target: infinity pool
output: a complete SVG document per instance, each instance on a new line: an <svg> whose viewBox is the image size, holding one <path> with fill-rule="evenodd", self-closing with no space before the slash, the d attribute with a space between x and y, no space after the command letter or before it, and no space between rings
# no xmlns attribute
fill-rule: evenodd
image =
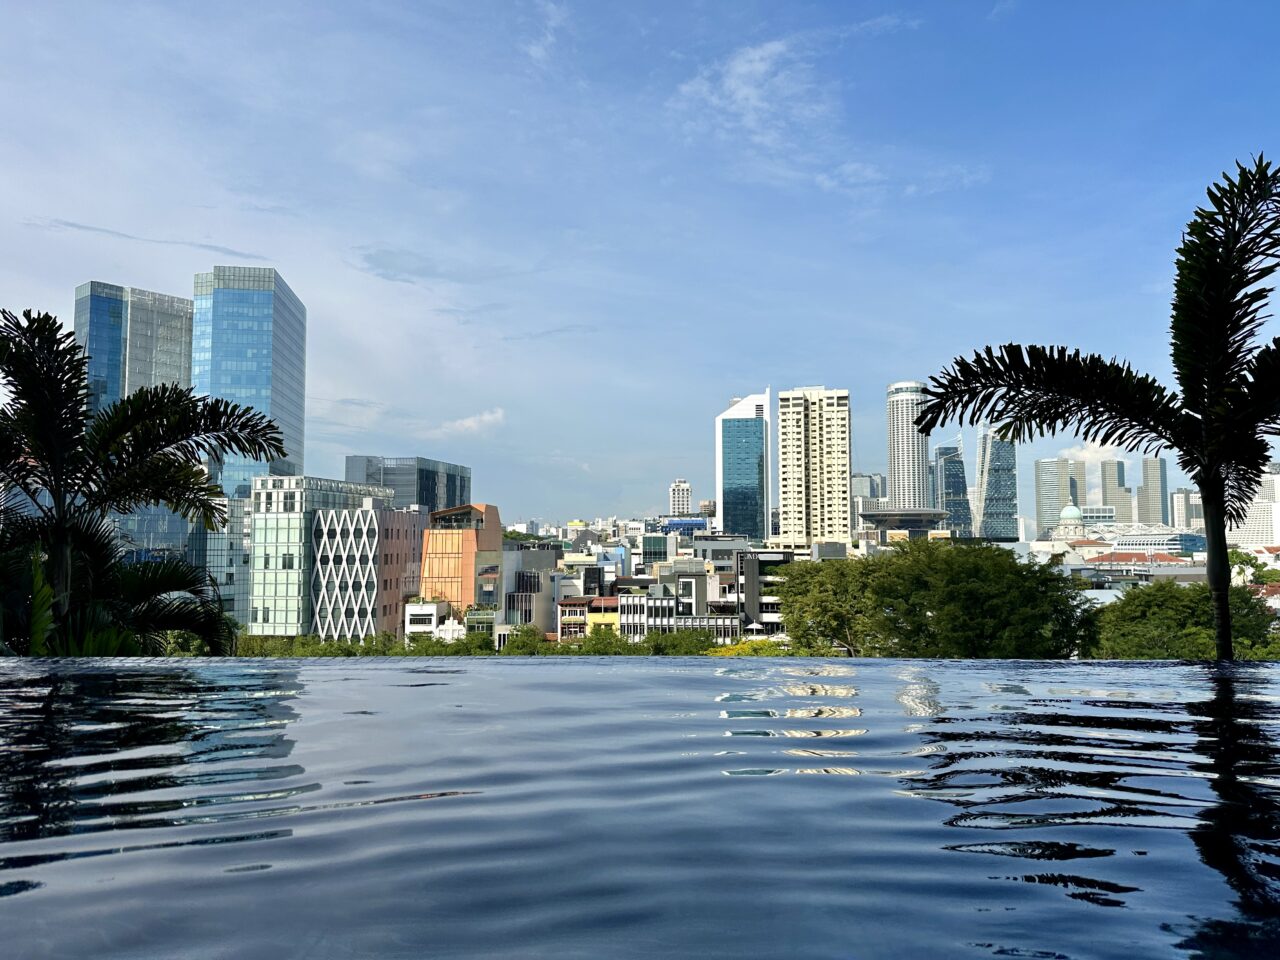
<svg viewBox="0 0 1280 960"><path fill-rule="evenodd" d="M1280 668L994 662L511 658L470 660L0 662L0 955L9 958L556 958L1274 957L1280 955Z"/></svg>

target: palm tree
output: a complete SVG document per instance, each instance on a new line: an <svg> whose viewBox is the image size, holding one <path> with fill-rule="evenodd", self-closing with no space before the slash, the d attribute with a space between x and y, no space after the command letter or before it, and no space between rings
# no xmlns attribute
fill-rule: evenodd
<svg viewBox="0 0 1280 960"><path fill-rule="evenodd" d="M216 586L207 574L180 560L125 565L109 518L150 505L162 505L209 529L225 521L220 488L209 481L201 460L233 454L260 459L285 456L279 430L266 415L226 401L195 396L193 389L170 385L143 388L93 414L89 412L88 361L72 334L46 313L0 311L0 391L8 400L0 410L0 641L33 653L155 652L165 631L190 630L219 647L227 637Z"/></svg>
<svg viewBox="0 0 1280 960"><path fill-rule="evenodd" d="M1085 439L1147 453L1171 449L1202 495L1218 659L1233 659L1228 589L1231 584L1225 526L1242 523L1270 456L1270 437L1280 434L1280 337L1264 345L1258 341L1271 288L1262 285L1280 265L1280 172L1260 155L1250 168L1240 164L1208 189L1208 207L1198 208L1186 228L1177 256L1171 327L1172 362L1180 394L1118 360L1060 347L1006 345L956 359L928 384L928 399L915 423L924 433L955 417L972 425L986 418L999 425L1002 436L1020 442L1068 429Z"/></svg>

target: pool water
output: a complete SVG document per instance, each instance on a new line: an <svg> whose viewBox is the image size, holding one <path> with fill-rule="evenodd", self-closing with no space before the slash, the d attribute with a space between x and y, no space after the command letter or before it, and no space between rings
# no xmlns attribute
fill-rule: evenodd
<svg viewBox="0 0 1280 960"><path fill-rule="evenodd" d="M1280 957L1280 667L1162 664L621 658L0 662L0 953L10 958L555 958Z"/></svg>

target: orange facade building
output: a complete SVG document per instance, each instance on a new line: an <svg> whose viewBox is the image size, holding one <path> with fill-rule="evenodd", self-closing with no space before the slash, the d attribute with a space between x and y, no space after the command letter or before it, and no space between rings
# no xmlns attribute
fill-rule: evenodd
<svg viewBox="0 0 1280 960"><path fill-rule="evenodd" d="M485 504L470 504L431 513L428 526L424 533L421 566L421 596L429 600L447 600L459 615L472 607L496 606L500 602L503 529L497 507Z"/></svg>

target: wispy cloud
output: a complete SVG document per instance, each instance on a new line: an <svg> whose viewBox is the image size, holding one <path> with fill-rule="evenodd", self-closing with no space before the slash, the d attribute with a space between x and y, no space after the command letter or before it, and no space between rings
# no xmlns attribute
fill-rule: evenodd
<svg viewBox="0 0 1280 960"><path fill-rule="evenodd" d="M543 262L528 268L514 268L495 266L485 266L442 261L416 250L382 245L369 245L355 249L357 259L356 268L386 280L403 283L413 283L445 281L460 284L473 284L544 272L550 268Z"/></svg>
<svg viewBox="0 0 1280 960"><path fill-rule="evenodd" d="M358 434L365 434L392 423L397 433L424 441L453 439L487 433L505 424L505 409L499 406L455 419L443 421L430 421L418 415L414 409L393 406L380 401L355 397L332 398L308 396L308 423L319 439L345 438Z"/></svg>
<svg viewBox="0 0 1280 960"><path fill-rule="evenodd" d="M541 29L539 35L533 40L525 44L523 49L537 67L544 67L549 64L557 39L558 32L568 19L568 9L566 5L554 3L549 0L538 0L537 5L541 20Z"/></svg>
<svg viewBox="0 0 1280 960"><path fill-rule="evenodd" d="M924 171L919 177L904 185L903 194L907 196L924 196L957 189L964 189L988 182L991 178L991 169L985 165L949 164Z"/></svg>
<svg viewBox="0 0 1280 960"><path fill-rule="evenodd" d="M179 246L206 251L233 258L247 260L264 261L268 258L258 254L194 240L152 238L140 236L108 228L54 218L42 218L27 221L29 225L50 230L70 230L102 235L118 239L141 243L170 246Z"/></svg>
<svg viewBox="0 0 1280 960"><path fill-rule="evenodd" d="M571 323L558 326L524 332L514 333L503 336L501 340L505 342L528 340L536 340L574 333L589 331L593 329L590 325L581 323Z"/></svg>
<svg viewBox="0 0 1280 960"><path fill-rule="evenodd" d="M686 115L686 127L699 133L707 130L723 137L740 135L757 148L777 151L797 140L799 131L832 114L836 105L832 91L818 83L813 66L813 50L796 38L773 40L733 51L726 59L708 67L680 86L673 104Z"/></svg>
<svg viewBox="0 0 1280 960"><path fill-rule="evenodd" d="M496 407L469 416L445 422L420 434L429 439L443 439L463 435L480 434L505 423L505 410L501 407Z"/></svg>
<svg viewBox="0 0 1280 960"><path fill-rule="evenodd" d="M871 38L918 28L922 21L893 14L887 14L840 28L810 31L738 48L723 59L702 68L696 75L679 86L668 104L690 139L711 138L729 148L729 168L737 178L780 186L806 188L861 197L883 193L895 181L905 192L904 174L890 175L884 165L865 158L869 145L851 143L839 133L844 109L839 84L824 78L820 62L848 39ZM908 180L914 194L968 184L963 178L919 175Z"/></svg>
<svg viewBox="0 0 1280 960"><path fill-rule="evenodd" d="M1019 0L996 0L996 2L986 17L990 20L998 20L1014 12L1018 8Z"/></svg>

